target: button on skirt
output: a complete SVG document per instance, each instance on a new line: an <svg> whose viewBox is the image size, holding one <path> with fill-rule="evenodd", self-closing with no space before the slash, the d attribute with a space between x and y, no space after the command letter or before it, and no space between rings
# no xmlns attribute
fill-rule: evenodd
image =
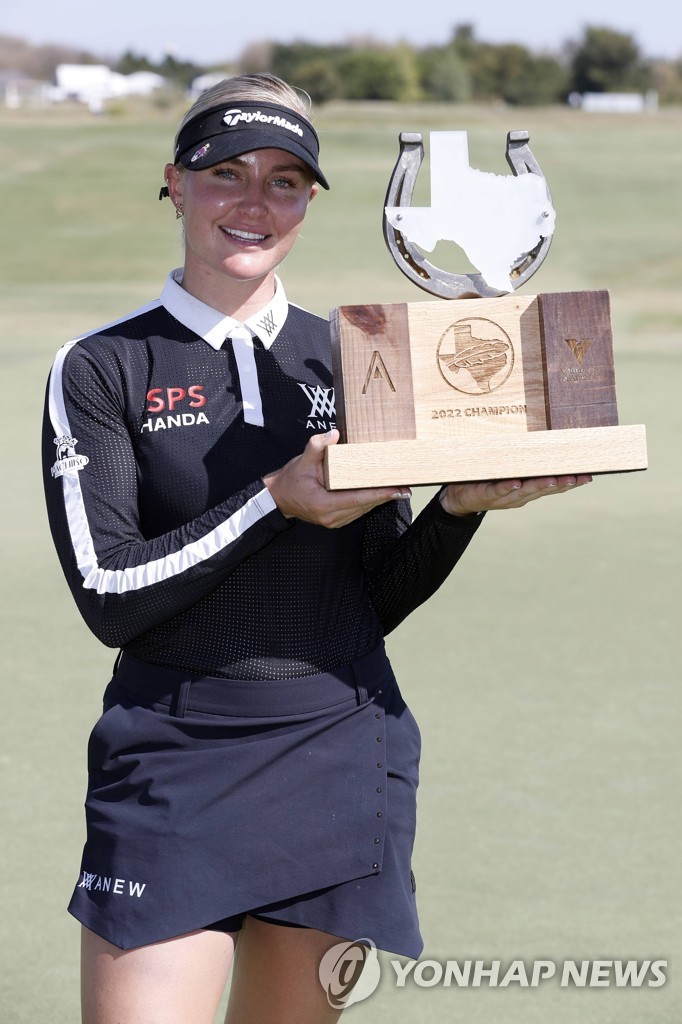
<svg viewBox="0 0 682 1024"><path fill-rule="evenodd" d="M80 875L68 910L86 926L120 948L133 948L183 934L244 912L317 929L351 940L369 938L378 948L416 959L422 950L411 865L414 838L420 740L418 728L401 695L383 646L339 670L293 680L265 681L219 679L156 667L124 654L105 694L103 714L92 731L88 750L87 835Z"/></svg>

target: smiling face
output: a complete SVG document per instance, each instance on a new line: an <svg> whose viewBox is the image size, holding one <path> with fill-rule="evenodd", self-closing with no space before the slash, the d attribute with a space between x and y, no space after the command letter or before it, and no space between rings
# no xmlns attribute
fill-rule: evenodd
<svg viewBox="0 0 682 1024"><path fill-rule="evenodd" d="M248 305L258 309L274 295L274 272L293 246L302 225L308 205L318 189L306 164L287 151L276 149L263 149L249 152L201 171L189 171L172 164L167 165L165 175L174 205L184 211L185 253L183 287L202 301L230 315Z"/></svg>

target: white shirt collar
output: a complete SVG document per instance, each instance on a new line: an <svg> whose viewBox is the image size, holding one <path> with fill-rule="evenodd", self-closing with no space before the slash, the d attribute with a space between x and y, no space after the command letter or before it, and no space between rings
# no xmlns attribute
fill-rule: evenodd
<svg viewBox="0 0 682 1024"><path fill-rule="evenodd" d="M208 305L182 288L181 283L183 275L183 268L177 268L169 274L160 298L161 302L171 315L202 338L215 349L219 349L235 327L242 326L240 322ZM288 312L288 303L281 280L275 275L276 288L273 299L264 307L245 321L243 325L259 338L265 349L269 349L277 337L285 323Z"/></svg>

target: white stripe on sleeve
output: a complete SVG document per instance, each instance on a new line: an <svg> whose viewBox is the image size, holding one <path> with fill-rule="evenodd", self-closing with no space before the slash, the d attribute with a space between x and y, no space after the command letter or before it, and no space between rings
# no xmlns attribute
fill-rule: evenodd
<svg viewBox="0 0 682 1024"><path fill-rule="evenodd" d="M141 565L119 570L104 570L98 563L81 488L80 471L73 469L62 474L64 503L71 541L85 589L94 589L99 593L123 593L140 589L173 577L213 556L241 537L254 525L277 507L269 491L265 487L222 523L203 537L170 554ZM50 377L49 392L49 414L57 438L71 433L63 396L62 377L64 360L78 339L62 347L57 354Z"/></svg>

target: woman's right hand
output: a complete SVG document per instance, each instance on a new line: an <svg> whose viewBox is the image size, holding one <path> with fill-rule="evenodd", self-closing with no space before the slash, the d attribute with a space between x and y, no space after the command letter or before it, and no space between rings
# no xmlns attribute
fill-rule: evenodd
<svg viewBox="0 0 682 1024"><path fill-rule="evenodd" d="M282 514L288 518L295 518L329 528L338 528L346 525L368 512L377 505L390 501L410 497L411 491L406 487L391 487L329 491L324 486L323 464L325 448L339 441L339 430L333 430L325 434L318 434L311 437L303 452L280 469L262 478Z"/></svg>

